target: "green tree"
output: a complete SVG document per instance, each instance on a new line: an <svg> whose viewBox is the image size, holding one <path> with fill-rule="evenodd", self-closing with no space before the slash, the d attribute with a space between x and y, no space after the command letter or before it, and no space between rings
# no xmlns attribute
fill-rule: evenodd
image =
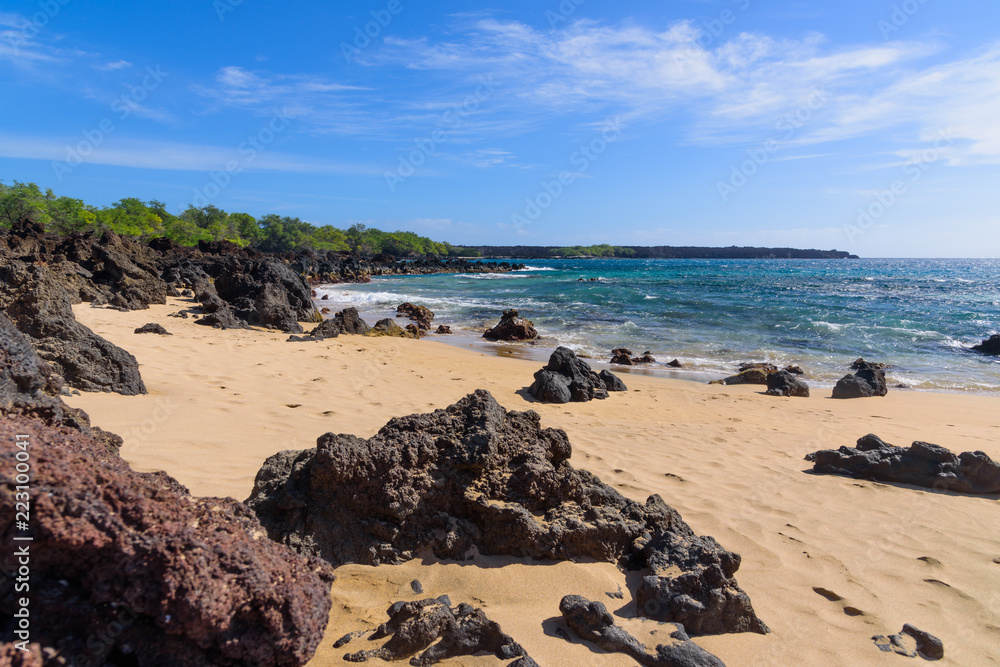
<svg viewBox="0 0 1000 667"><path fill-rule="evenodd" d="M13 185L7 186L0 180L0 226L8 228L23 219L27 219L47 225L51 219L48 213L48 201L46 194L52 196L51 189L46 193L42 193L37 184L14 181Z"/></svg>

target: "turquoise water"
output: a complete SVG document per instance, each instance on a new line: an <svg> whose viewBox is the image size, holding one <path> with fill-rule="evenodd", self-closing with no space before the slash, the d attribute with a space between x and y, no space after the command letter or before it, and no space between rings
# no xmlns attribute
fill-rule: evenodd
<svg viewBox="0 0 1000 667"><path fill-rule="evenodd" d="M509 274L409 276L377 278L367 285L324 285L317 293L331 295L322 305L337 309L352 304L369 317L387 317L403 300L425 305L436 312L435 323L450 324L460 335L454 340L442 335L437 339L466 345L497 320L502 308L514 307L533 322L545 340L532 348L543 359L558 343L605 361L613 347L625 346L637 353L649 350L658 359L655 372L698 380L729 375L740 361L769 361L801 365L817 386L832 385L856 357L890 363L889 381L924 390L1000 392L1000 360L975 354L967 348L1000 330L1000 260L524 260L530 269ZM673 372L661 364L677 357L685 368Z"/></svg>

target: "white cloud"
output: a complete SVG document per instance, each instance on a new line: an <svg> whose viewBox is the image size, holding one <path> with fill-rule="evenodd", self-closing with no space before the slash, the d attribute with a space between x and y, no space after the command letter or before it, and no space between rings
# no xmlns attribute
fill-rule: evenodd
<svg viewBox="0 0 1000 667"><path fill-rule="evenodd" d="M109 62L102 65L95 65L94 68L101 71L115 71L127 68L132 67L132 63L124 60L117 60L119 61Z"/></svg>

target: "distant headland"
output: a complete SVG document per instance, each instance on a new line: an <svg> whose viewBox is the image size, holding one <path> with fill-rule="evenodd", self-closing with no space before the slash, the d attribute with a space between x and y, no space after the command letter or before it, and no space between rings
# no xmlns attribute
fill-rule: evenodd
<svg viewBox="0 0 1000 667"><path fill-rule="evenodd" d="M616 246L606 245L559 247L552 246L463 246L463 249L472 250L485 258L516 258L520 259L583 258L690 259L859 259L859 257L844 251L807 249L754 247L745 246L713 247L678 246Z"/></svg>

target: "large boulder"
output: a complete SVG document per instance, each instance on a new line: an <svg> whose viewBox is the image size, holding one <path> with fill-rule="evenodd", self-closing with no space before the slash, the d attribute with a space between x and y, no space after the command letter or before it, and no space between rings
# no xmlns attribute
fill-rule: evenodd
<svg viewBox="0 0 1000 667"><path fill-rule="evenodd" d="M226 262L222 271L215 279L215 288L219 296L232 306L235 316L251 325L276 329L288 333L302 333L303 329L297 322L321 322L322 318L312 301L310 288L301 275L295 273L285 265L273 259L243 259L231 256Z"/></svg>
<svg viewBox="0 0 1000 667"><path fill-rule="evenodd" d="M384 318L371 327L364 335L371 337L390 337L413 338L420 337L411 331L409 331L398 326L392 318Z"/></svg>
<svg viewBox="0 0 1000 667"><path fill-rule="evenodd" d="M352 306L339 312L332 318L325 320L311 331L310 335L318 337L320 336L328 338L337 337L340 333L351 334L366 334L370 329L369 325L359 316L357 309Z"/></svg>
<svg viewBox="0 0 1000 667"><path fill-rule="evenodd" d="M595 644L606 652L624 653L645 667L725 667L724 663L713 655L690 640L683 627L678 624L671 636L674 642L657 645L655 652L650 652L648 648L632 635L614 623L614 618L602 602L589 600L579 595L566 595L560 602L560 611L565 622L578 637Z"/></svg>
<svg viewBox="0 0 1000 667"><path fill-rule="evenodd" d="M431 323L434 318L434 312L423 306L415 305L409 302L405 302L396 307L397 317L407 317L416 323L421 330L430 330Z"/></svg>
<svg viewBox="0 0 1000 667"><path fill-rule="evenodd" d="M832 397L838 399L862 398L866 397L885 396L888 392L883 365L865 362L854 375L846 375L837 382L833 390Z"/></svg>
<svg viewBox="0 0 1000 667"><path fill-rule="evenodd" d="M768 385L768 378L774 371L763 368L750 368L740 372L735 375L724 378L721 383L727 385L756 384Z"/></svg>
<svg viewBox="0 0 1000 667"><path fill-rule="evenodd" d="M571 401L582 402L608 397L608 391L626 391L624 383L608 371L604 371L600 374L593 371L587 363L577 357L573 351L564 347L558 347L551 355L547 365L534 374L535 380L528 390L531 395L544 402L559 403L566 403Z"/></svg>
<svg viewBox="0 0 1000 667"><path fill-rule="evenodd" d="M70 664L206 667L213 665L302 665L312 656L323 635L330 608L329 587L334 575L326 562L302 557L267 539L251 511L233 499L195 498L165 473L137 473L98 442L75 429L49 427L37 420L18 416L0 420L0 487L13 489L18 443L26 442L31 473L31 542L18 543L30 547L32 641L40 644L45 654L57 653ZM0 535L25 535L24 529L15 525L15 495L0 493ZM0 615L12 619L17 595L0 595ZM7 625L0 641L18 640Z"/></svg>
<svg viewBox="0 0 1000 667"><path fill-rule="evenodd" d="M570 466L571 446L563 430L541 428L537 412L508 412L485 390L478 390L448 408L431 413L392 419L371 439L329 433L319 438L315 450L281 452L269 458L256 476L253 492L248 501L273 539L306 554L320 556L332 563L393 564L407 561L428 550L443 559L467 560L475 553L547 560L592 559L648 572L637 594L637 610L654 619L681 622L693 635L767 630L734 578L741 559L708 537L697 536L675 511L654 494L643 504L628 499L589 473Z"/></svg>
<svg viewBox="0 0 1000 667"><path fill-rule="evenodd" d="M870 434L858 439L856 448L842 447L836 450L821 450L807 455L806 460L813 462L815 472L872 480L901 483L968 494L1000 494L1000 463L994 461L982 451L966 452L956 455L946 448L917 440L907 449L886 443L877 436Z"/></svg>
<svg viewBox="0 0 1000 667"><path fill-rule="evenodd" d="M26 264L15 259L0 263L0 306L18 329L26 335L40 357L47 361L69 386L86 391L116 392L126 395L146 394L146 390L139 373L137 361L131 354L100 337L76 320L72 310L70 296L52 273L44 266Z"/></svg>
<svg viewBox="0 0 1000 667"><path fill-rule="evenodd" d="M809 389L808 384L801 380L794 374L786 370L782 370L767 375L766 382L768 388L765 393L768 395L790 397L809 397Z"/></svg>
<svg viewBox="0 0 1000 667"><path fill-rule="evenodd" d="M490 340L505 341L518 341L534 339L538 337L538 332L530 321L519 316L519 312L515 309L503 310L502 316L498 324L484 332L483 337Z"/></svg>
<svg viewBox="0 0 1000 667"><path fill-rule="evenodd" d="M1000 334L995 334L984 340L979 344L972 347L973 350L989 355L1000 355Z"/></svg>
<svg viewBox="0 0 1000 667"><path fill-rule="evenodd" d="M18 416L34 418L49 426L74 428L100 441L109 451L116 454L121 445L121 437L90 426L89 416L82 410L72 408L65 404L60 397L63 386L62 379L53 373L51 367L39 357L26 337L20 333L4 313L0 311L0 416L10 418Z"/></svg>

